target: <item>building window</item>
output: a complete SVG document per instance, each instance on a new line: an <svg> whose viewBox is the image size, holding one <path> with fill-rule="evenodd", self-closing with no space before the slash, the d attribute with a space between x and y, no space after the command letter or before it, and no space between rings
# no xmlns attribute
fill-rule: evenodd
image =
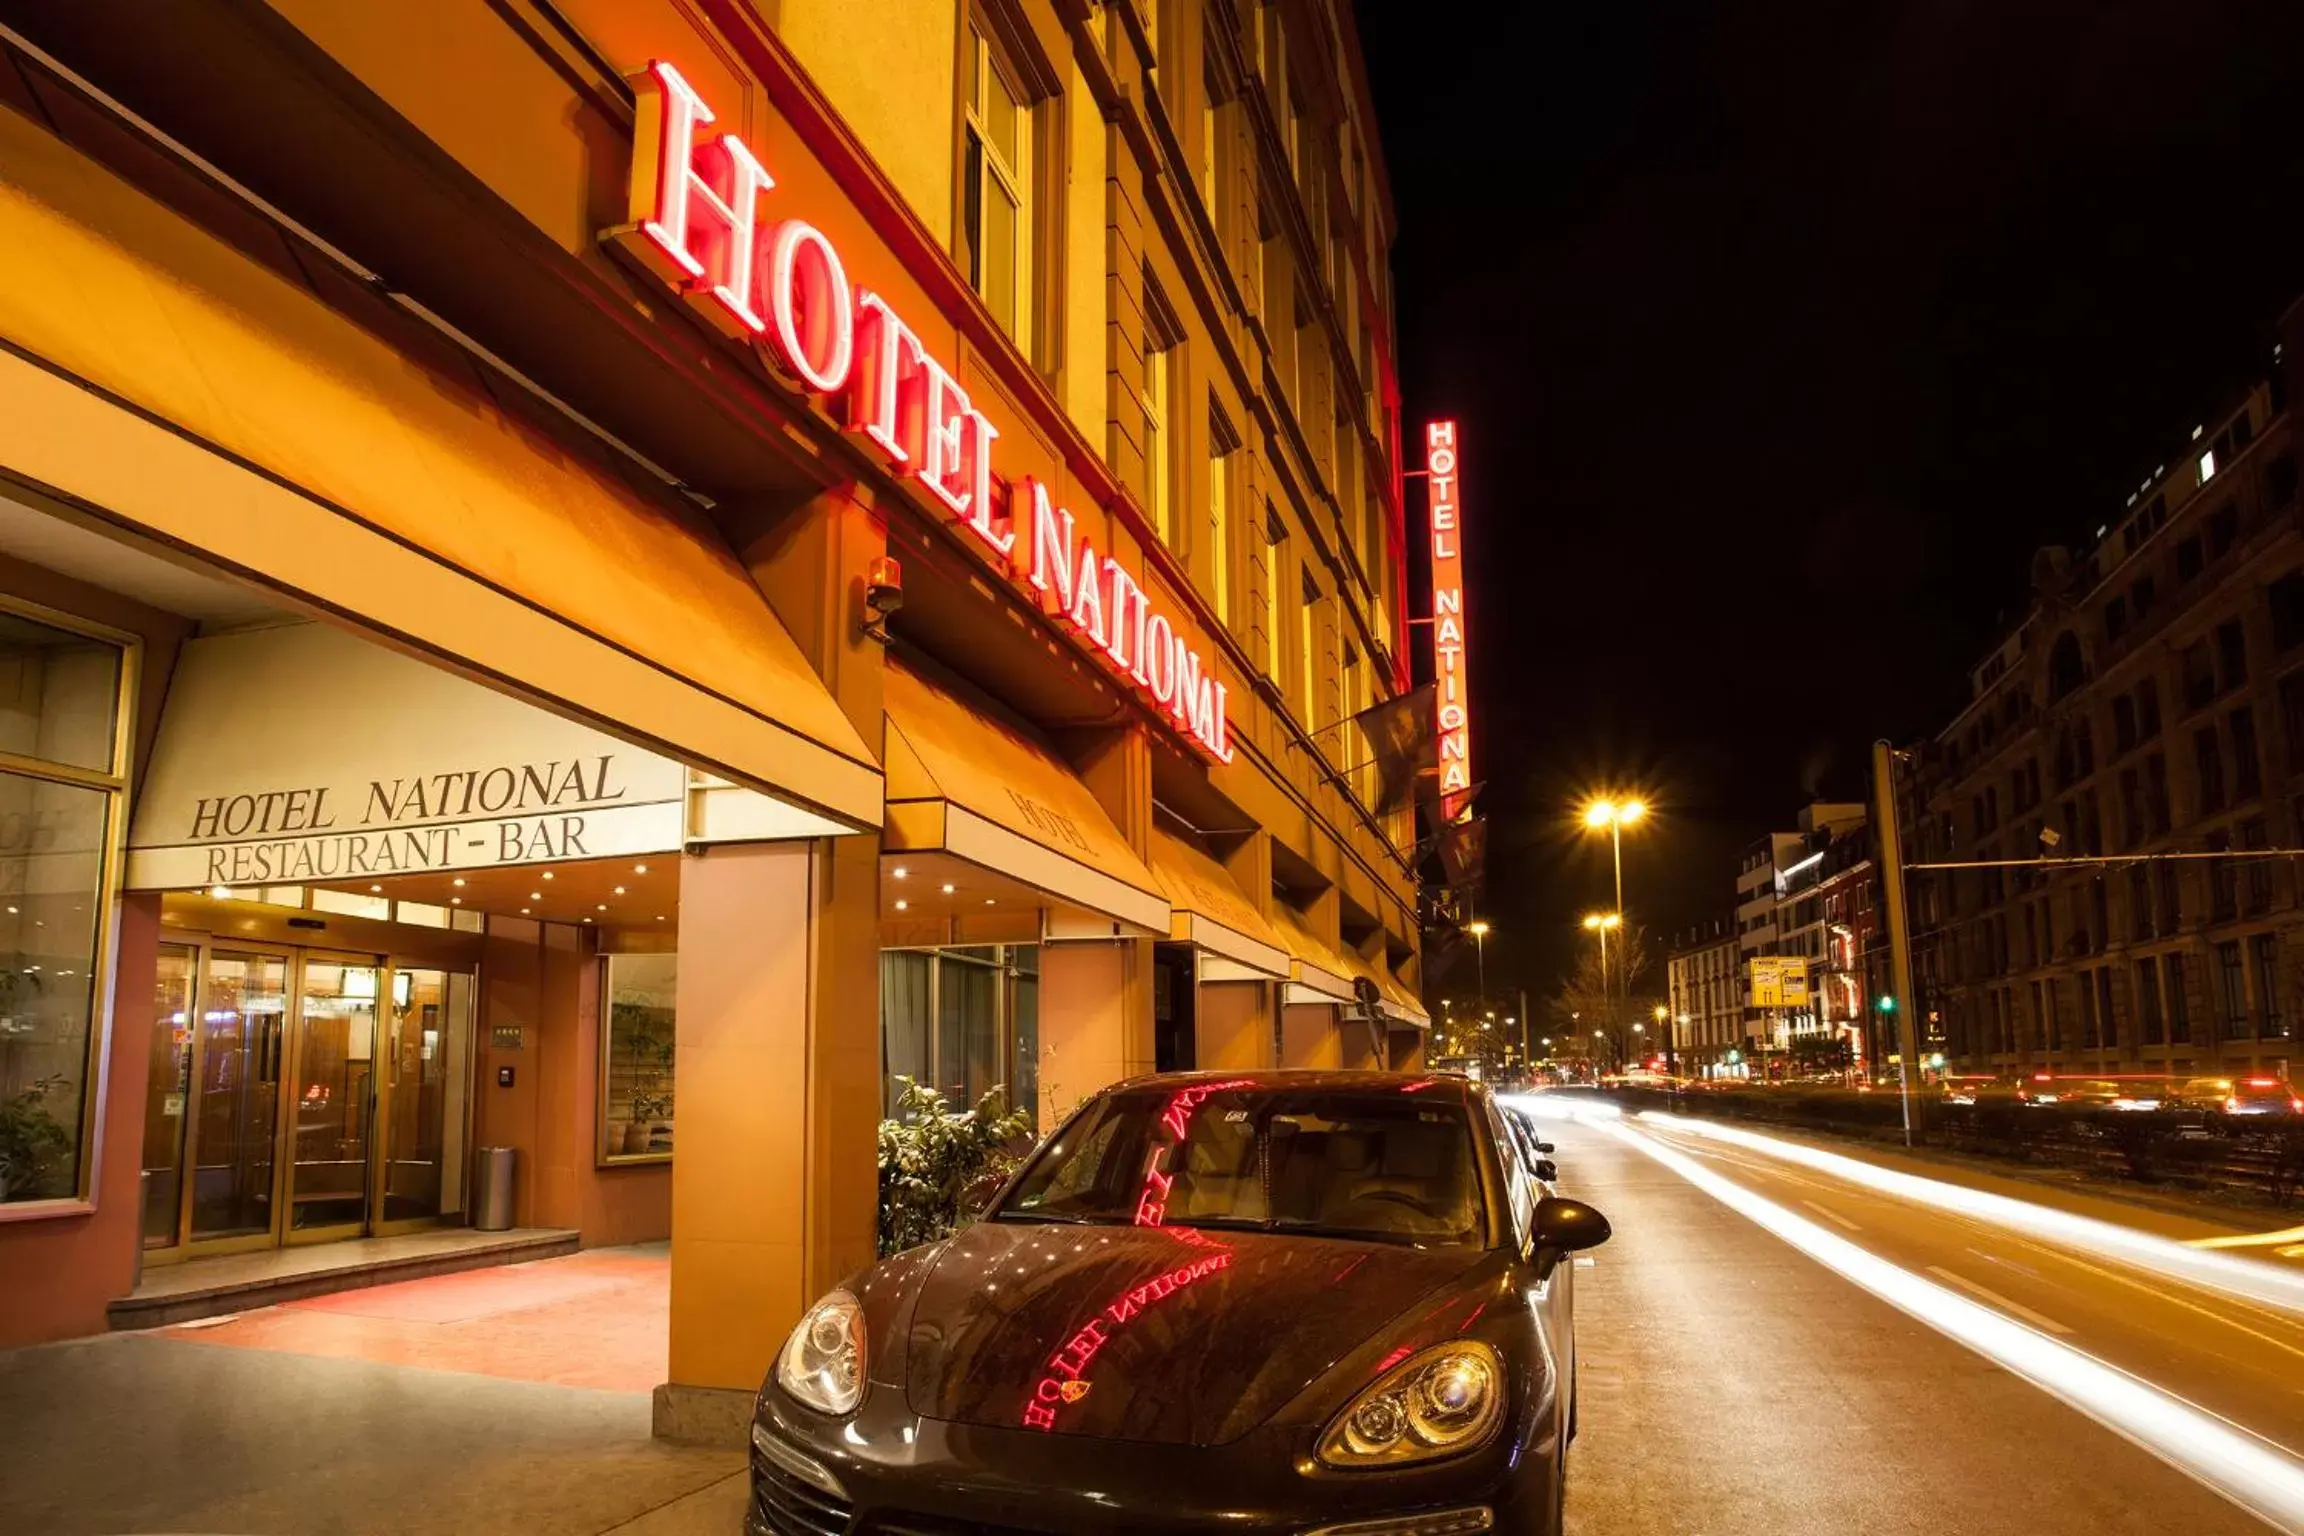
<svg viewBox="0 0 2304 1536"><path fill-rule="evenodd" d="M2202 814L2209 814L2222 809L2227 804L2227 790L2219 735L2211 725L2195 731L2195 749L2199 788L2199 807Z"/></svg>
<svg viewBox="0 0 2304 1536"><path fill-rule="evenodd" d="M2210 515L2207 526L2208 555L2210 559L2219 557L2229 550L2237 540L2237 509L2227 504Z"/></svg>
<svg viewBox="0 0 2304 1536"><path fill-rule="evenodd" d="M2222 1038L2229 1039L2246 1038L2248 1030L2241 946L2237 940L2220 941L2215 947Z"/></svg>
<svg viewBox="0 0 2304 1536"><path fill-rule="evenodd" d="M2233 759L2235 797L2243 801L2260 795L2262 786L2260 758L2251 708L2242 707L2230 711L2228 721Z"/></svg>
<svg viewBox="0 0 2304 1536"><path fill-rule="evenodd" d="M1146 304L1143 406L1144 504L1160 542L1175 546L1174 463L1176 447L1172 437L1171 403L1177 392L1178 361L1182 350L1180 327L1148 270L1143 278Z"/></svg>
<svg viewBox="0 0 2304 1536"><path fill-rule="evenodd" d="M2200 537L2196 534L2187 537L2179 542L2176 552L2176 571L2179 584L2186 583L2198 576L2204 568L2204 553Z"/></svg>
<svg viewBox="0 0 2304 1536"><path fill-rule="evenodd" d="M2171 827L2171 814L2165 756L2156 752L2146 760L2146 807L2149 815L2152 835L2165 834Z"/></svg>
<svg viewBox="0 0 2304 1536"><path fill-rule="evenodd" d="M2279 940L2275 934L2265 933L2252 936L2248 942L2255 995L2257 1034L2260 1039L2285 1039L2289 1033L2280 1004L2277 957Z"/></svg>
<svg viewBox="0 0 2304 1536"><path fill-rule="evenodd" d="M2157 960L2148 957L2138 961L2136 968L2136 998L2139 1016L2140 1043L2147 1047L2164 1045L2166 1041L2165 1020L2159 988Z"/></svg>
<svg viewBox="0 0 2304 1536"><path fill-rule="evenodd" d="M134 673L127 637L83 632L61 617L0 609L0 816L0 988L0 1202L87 1198L95 1036L108 979L104 974L127 748L121 728Z"/></svg>
<svg viewBox="0 0 2304 1536"><path fill-rule="evenodd" d="M2042 999L2042 1029L2044 1048L2052 1053L2063 1049L2057 978L2049 977L2039 983Z"/></svg>
<svg viewBox="0 0 2304 1536"><path fill-rule="evenodd" d="M2157 679L2148 677L2142 681L2136 691L2139 740L2151 740L2159 734L2161 721Z"/></svg>
<svg viewBox="0 0 2304 1536"><path fill-rule="evenodd" d="M2166 987L2166 1016L2170 1042L2174 1044L2186 1044L2190 1040L2189 1003L2183 955L2172 952L2162 957L2161 963Z"/></svg>
<svg viewBox="0 0 2304 1536"><path fill-rule="evenodd" d="M2250 914L2261 914L2269 910L2271 903L2271 859L2264 858L2245 861L2244 910ZM2242 849L2259 850L2269 848L2267 823L2261 816L2248 819L2239 827Z"/></svg>
<svg viewBox="0 0 2304 1536"><path fill-rule="evenodd" d="M1286 570L1285 549L1285 528L1276 510L1268 499L1265 504L1264 531L1266 546L1266 568L1264 584L1264 615L1269 675L1276 689L1284 686L1281 639L1281 592Z"/></svg>
<svg viewBox="0 0 2304 1536"><path fill-rule="evenodd" d="M2219 923L2233 921L2238 915L2238 875L2234 862L2227 858L2209 861L2210 907L2210 921ZM2229 835L2218 831L2207 838L2208 851L2226 852L2230 847Z"/></svg>
<svg viewBox="0 0 2304 1536"><path fill-rule="evenodd" d="M2198 481L2204 485L2215 475L2217 468L2217 457L2213 450L2202 452L2197 461Z"/></svg>
<svg viewBox="0 0 2304 1536"><path fill-rule="evenodd" d="M1302 721L1306 732L1318 731L1320 724L1318 713L1318 673L1316 649L1317 613L1321 594L1307 574L1302 581L1299 610L1299 645Z"/></svg>
<svg viewBox="0 0 2304 1536"><path fill-rule="evenodd" d="M2134 700L2131 695L2122 694L2113 701L2113 716L2116 754L2124 753L2136 745L2139 739Z"/></svg>
<svg viewBox="0 0 2304 1536"><path fill-rule="evenodd" d="M2101 1045L2116 1049L2120 1043L2114 997L2114 976L2111 966L2097 968L2093 975L2096 994L2096 1007L2101 1033Z"/></svg>
<svg viewBox="0 0 2304 1536"><path fill-rule="evenodd" d="M2271 583L2268 589L2273 638L2276 651L2284 654L2304 644L2304 572L2293 572Z"/></svg>
<svg viewBox="0 0 2304 1536"><path fill-rule="evenodd" d="M1221 411L1212 401L1209 413L1210 448L1207 504L1210 595L1220 624L1229 627L1232 623L1231 590L1231 501L1230 484L1234 456L1241 444Z"/></svg>
<svg viewBox="0 0 2304 1536"><path fill-rule="evenodd" d="M2245 683L2247 676L2247 664L2244 631L2238 620L2221 624L2216 631L2221 690L2229 691Z"/></svg>
<svg viewBox="0 0 2304 1536"><path fill-rule="evenodd" d="M2152 893L2149 870L2142 864L2131 864L2128 871L2131 940L2139 942L2156 937L2152 906Z"/></svg>
<svg viewBox="0 0 2304 1536"><path fill-rule="evenodd" d="M2101 971L2093 973L2083 971L2077 977L2077 989L2080 1018L2080 1045L2082 1049L2092 1051L2100 1049L2103 1042L2099 1014L2099 1002L2096 988L2092 984L2095 977L2103 975Z"/></svg>
<svg viewBox="0 0 2304 1536"><path fill-rule="evenodd" d="M2187 710L2200 708L2213 699L2216 689L2212 655L2207 641L2201 640L2186 648L2181 657L2181 681L2184 704Z"/></svg>
<svg viewBox="0 0 2304 1536"><path fill-rule="evenodd" d="M987 1091L1004 1088L1006 1101L1037 1116L1037 946L1017 945L881 951L881 1023L886 1111L894 1113L903 1078L937 1089L954 1108L973 1107Z"/></svg>
<svg viewBox="0 0 2304 1536"><path fill-rule="evenodd" d="M604 958L605 1017L601 1034L601 1085L599 1162L668 1157L673 1149L677 955L668 952L608 954Z"/></svg>
<svg viewBox="0 0 2304 1536"><path fill-rule="evenodd" d="M965 112L961 234L964 270L1002 328L1028 356L1033 355L1032 300L1035 278L1032 187L1033 110L1008 63L984 31L972 22L968 29L968 89Z"/></svg>
<svg viewBox="0 0 2304 1536"><path fill-rule="evenodd" d="M1226 142L1230 121L1229 108L1232 94L1219 67L1215 48L1205 48L1199 151L1196 169L1199 189L1212 226L1222 235L1230 226L1223 166L1230 159ZM1204 31L1212 34L1218 21L1210 14L1204 22Z"/></svg>

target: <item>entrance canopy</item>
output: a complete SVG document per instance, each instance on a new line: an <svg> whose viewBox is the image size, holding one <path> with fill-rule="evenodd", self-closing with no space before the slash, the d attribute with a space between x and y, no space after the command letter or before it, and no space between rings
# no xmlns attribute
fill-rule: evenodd
<svg viewBox="0 0 2304 1536"><path fill-rule="evenodd" d="M684 765L325 624L293 623L195 639L186 645L172 677L158 738L131 824L127 884L136 890L326 885L499 867L671 854L701 837L705 789ZM824 836L846 829L812 811L745 790L744 840Z"/></svg>
<svg viewBox="0 0 2304 1536"><path fill-rule="evenodd" d="M1293 911L1276 901L1273 911L1273 926L1281 937L1291 959L1290 983L1285 1001L1294 1004L1349 1004L1355 1001L1353 978L1357 972L1339 950L1316 937Z"/></svg>
<svg viewBox="0 0 2304 1536"><path fill-rule="evenodd" d="M1216 959L1202 961L1201 980L1246 980L1289 979L1292 961L1283 940L1214 859L1188 841L1156 826L1153 831L1151 867L1173 908L1171 938L1190 942Z"/></svg>
<svg viewBox="0 0 2304 1536"><path fill-rule="evenodd" d="M885 852L945 852L1033 887L1062 904L1089 910L1139 933L1165 937L1171 930L1171 908L1154 875L1135 854L1086 786L1048 749L893 662L886 668L884 690L887 724L887 812L882 845Z"/></svg>
<svg viewBox="0 0 2304 1536"><path fill-rule="evenodd" d="M309 608L359 616L402 646L531 696L554 710L815 811L847 832L879 823L881 779L869 751L719 534L669 496L647 498L507 417L452 355L427 370L282 272L252 259L80 155L16 112L0 112L0 385L0 469L117 524L210 559ZM278 707L344 718L358 703L332 689ZM315 729L283 715L274 736Z"/></svg>

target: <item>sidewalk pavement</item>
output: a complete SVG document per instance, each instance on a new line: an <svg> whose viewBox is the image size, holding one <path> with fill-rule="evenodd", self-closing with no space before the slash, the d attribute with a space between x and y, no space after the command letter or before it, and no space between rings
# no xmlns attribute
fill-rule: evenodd
<svg viewBox="0 0 2304 1536"><path fill-rule="evenodd" d="M0 1353L0 1529L68 1536L179 1532L243 1536L464 1536L503 1531L529 1536L731 1536L740 1529L747 1487L742 1452L663 1444L650 1438L650 1390L664 1379L670 1262L660 1244L416 1280L142 1334L121 1334Z"/></svg>

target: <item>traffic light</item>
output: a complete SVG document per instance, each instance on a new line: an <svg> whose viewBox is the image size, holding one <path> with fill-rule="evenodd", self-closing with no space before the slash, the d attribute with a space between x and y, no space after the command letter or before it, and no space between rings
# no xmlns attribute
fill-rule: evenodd
<svg viewBox="0 0 2304 1536"><path fill-rule="evenodd" d="M1896 999L1891 995L1883 995L1876 1000L1876 1009L1883 1014L1894 1014L1897 1010Z"/></svg>

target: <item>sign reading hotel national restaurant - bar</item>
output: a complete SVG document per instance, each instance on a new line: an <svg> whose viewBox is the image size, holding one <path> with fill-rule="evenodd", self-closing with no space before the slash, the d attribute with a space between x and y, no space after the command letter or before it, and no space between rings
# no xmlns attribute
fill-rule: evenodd
<svg viewBox="0 0 2304 1536"><path fill-rule="evenodd" d="M199 639L188 645L173 678L152 774L139 800L130 839L129 885L146 889L343 883L403 874L670 851L682 845L687 771L679 764L326 626L300 625Z"/></svg>

